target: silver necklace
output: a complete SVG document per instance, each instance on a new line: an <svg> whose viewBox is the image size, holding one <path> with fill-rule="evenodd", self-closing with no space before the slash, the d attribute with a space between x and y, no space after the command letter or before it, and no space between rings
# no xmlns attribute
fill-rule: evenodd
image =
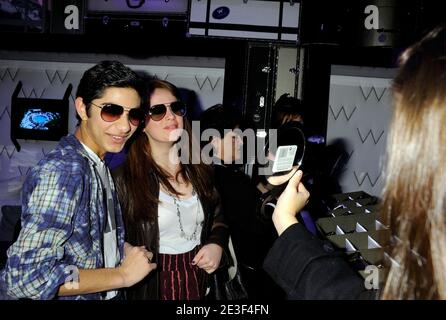
<svg viewBox="0 0 446 320"><path fill-rule="evenodd" d="M181 237L189 241L196 240L197 240L198 232L198 226L202 223L199 223L199 214L200 208L198 196L197 199L197 203L196 216L195 227L193 233L189 235L184 230L181 218L181 214L180 209L178 202L179 199L176 196L172 195L173 200L176 208L177 214L180 230L180 237ZM192 191L192 196L196 196L195 190Z"/></svg>

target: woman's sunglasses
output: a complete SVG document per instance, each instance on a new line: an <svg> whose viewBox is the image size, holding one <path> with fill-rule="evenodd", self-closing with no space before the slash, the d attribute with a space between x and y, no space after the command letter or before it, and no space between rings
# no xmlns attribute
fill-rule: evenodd
<svg viewBox="0 0 446 320"><path fill-rule="evenodd" d="M152 106L148 108L148 117L155 121L159 121L163 119L167 111L167 107L170 107L171 110L175 115L183 117L186 113L186 105L181 101L176 101L169 104L159 104Z"/></svg>
<svg viewBox="0 0 446 320"><path fill-rule="evenodd" d="M113 122L119 119L126 109L122 106L116 104L108 103L102 105L98 105L92 102L89 102L93 105L101 109L101 117L103 121L109 122ZM135 126L139 126L139 125L144 119L144 111L140 108L133 108L128 110L128 118L131 124Z"/></svg>

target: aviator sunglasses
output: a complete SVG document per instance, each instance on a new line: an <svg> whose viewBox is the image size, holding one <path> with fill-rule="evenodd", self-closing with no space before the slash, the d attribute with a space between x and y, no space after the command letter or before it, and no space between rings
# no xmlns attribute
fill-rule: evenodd
<svg viewBox="0 0 446 320"><path fill-rule="evenodd" d="M171 103L161 104L154 105L148 108L148 117L155 121L159 121L163 119L167 111L167 107L170 107L171 110L175 115L183 117L186 113L186 105L181 101L176 101Z"/></svg>
<svg viewBox="0 0 446 320"><path fill-rule="evenodd" d="M108 103L102 105L98 105L92 102L89 102L93 105L101 109L101 117L103 121L109 122L113 122L119 119L124 112L127 109L120 105ZM144 120L144 111L140 108L133 108L128 110L128 117L129 121L132 125L137 126Z"/></svg>

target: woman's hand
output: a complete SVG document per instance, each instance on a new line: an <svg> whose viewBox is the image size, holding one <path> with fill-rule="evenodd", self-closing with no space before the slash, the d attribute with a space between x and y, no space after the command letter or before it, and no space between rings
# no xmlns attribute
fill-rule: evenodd
<svg viewBox="0 0 446 320"><path fill-rule="evenodd" d="M195 265L204 270L209 274L215 271L219 267L222 254L223 250L219 245L211 243L206 245L201 248L194 258L192 264Z"/></svg>
<svg viewBox="0 0 446 320"><path fill-rule="evenodd" d="M290 180L287 186L278 199L272 218L275 227L279 235L280 236L289 226L298 222L296 216L296 215L307 203L310 195L303 184L300 182L303 174L301 170L298 170Z"/></svg>

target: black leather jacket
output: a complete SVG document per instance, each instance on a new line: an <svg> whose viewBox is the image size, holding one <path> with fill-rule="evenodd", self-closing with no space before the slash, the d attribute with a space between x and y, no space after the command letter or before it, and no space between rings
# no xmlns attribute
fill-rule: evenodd
<svg viewBox="0 0 446 320"><path fill-rule="evenodd" d="M198 196L201 202L204 213L204 222L200 238L202 245L213 243L220 245L223 249L227 246L229 234L227 225L225 224L220 202L220 198L218 193L215 188L212 199L207 200L203 195L198 192ZM132 245L137 246L143 245L154 254L153 262L158 262L159 246L159 231L158 218L155 222L142 221L139 223L125 225L126 234L125 235L126 241ZM160 295L159 290L159 281L158 270L154 269L147 277L137 284L127 289L125 293L127 300L134 300L139 299L144 300L158 300ZM122 166L115 169L112 173L122 206L122 211L125 219L126 214L132 210L131 205L128 201L122 201L127 193L125 182L123 178ZM156 188L156 194L159 194L159 184L157 180L149 177L154 182L149 184Z"/></svg>

